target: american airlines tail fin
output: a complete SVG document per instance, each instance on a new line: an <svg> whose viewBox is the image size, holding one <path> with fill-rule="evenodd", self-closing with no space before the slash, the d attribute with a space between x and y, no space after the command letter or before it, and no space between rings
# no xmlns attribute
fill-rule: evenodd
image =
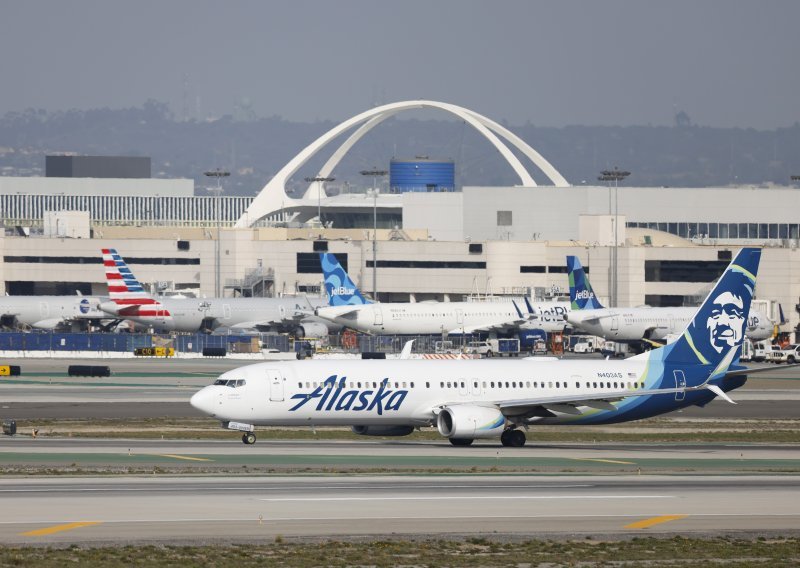
<svg viewBox="0 0 800 568"><path fill-rule="evenodd" d="M604 308L598 300L594 292L583 268L579 260L576 256L567 256L567 263L570 292L571 310L596 309Z"/></svg>
<svg viewBox="0 0 800 568"><path fill-rule="evenodd" d="M104 303L100 308L109 313L111 307L119 315L141 315L139 306L148 306L148 314L154 308L162 308L160 303L149 295L133 274L125 262L115 249L102 249L103 258L110 302Z"/></svg>
<svg viewBox="0 0 800 568"><path fill-rule="evenodd" d="M325 288L330 306L359 305L371 303L363 296L334 255L329 253L320 253L320 258L324 279Z"/></svg>
<svg viewBox="0 0 800 568"><path fill-rule="evenodd" d="M737 361L746 330L747 318L754 292L761 251L756 248L743 248L735 257L695 315L679 339L663 348L663 362L682 365L689 364L711 365L714 369L711 379L722 374L729 365Z"/></svg>

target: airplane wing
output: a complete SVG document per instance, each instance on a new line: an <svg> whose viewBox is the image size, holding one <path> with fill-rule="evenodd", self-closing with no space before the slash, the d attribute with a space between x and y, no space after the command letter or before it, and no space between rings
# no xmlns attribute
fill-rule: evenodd
<svg viewBox="0 0 800 568"><path fill-rule="evenodd" d="M707 389L726 401L736 404L717 385L707 381L700 386L691 387L660 389L647 389L623 390L576 395L571 395L515 399L493 402L486 402L483 406L496 407L507 417L550 417L559 414L582 415L587 409L616 410L614 403L629 397L664 395L697 391ZM724 374L727 376L741 374L738 370Z"/></svg>
<svg viewBox="0 0 800 568"><path fill-rule="evenodd" d="M630 390L595 393L587 396L586 394L509 400L499 402L494 405L506 416L554 416L554 413L580 415L585 412L580 407L604 410L615 410L616 408L613 403L628 397L639 396L648 396L679 393L697 389L701 387L688 388L656 389L646 389Z"/></svg>

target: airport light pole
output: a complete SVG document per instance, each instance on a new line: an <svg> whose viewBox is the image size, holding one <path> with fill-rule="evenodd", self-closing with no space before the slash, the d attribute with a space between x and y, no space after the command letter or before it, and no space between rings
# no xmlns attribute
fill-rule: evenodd
<svg viewBox="0 0 800 568"><path fill-rule="evenodd" d="M316 183L320 184L324 182L334 181L336 177L331 177L321 176L317 175L319 176L307 177L304 178L306 182L312 183ZM320 225L324 228L323 221L321 215L321 203L322 185L318 189L318 218Z"/></svg>
<svg viewBox="0 0 800 568"><path fill-rule="evenodd" d="M614 192L614 241L612 262L611 297L611 301L612 307L618 307L618 187L619 181L623 180L630 175L629 171L620 170L615 166L613 170L603 170L597 180L608 182L610 191L610 181L615 181Z"/></svg>
<svg viewBox="0 0 800 568"><path fill-rule="evenodd" d="M372 292L373 300L377 302L377 278L376 274L377 260L377 202L377 198L379 194L379 189L377 185L377 179L386 175L387 171L374 168L370 170L363 170L359 173L364 176L372 176L373 180L372 192L373 200L373 227L372 250L373 261L372 280Z"/></svg>
<svg viewBox="0 0 800 568"><path fill-rule="evenodd" d="M220 255L220 233L221 229L220 208L220 198L223 191L221 184L221 178L230 176L230 172L217 168L214 170L203 172L206 177L216 178L216 188L206 188L215 193L215 212L217 231L215 245L215 297L221 297Z"/></svg>

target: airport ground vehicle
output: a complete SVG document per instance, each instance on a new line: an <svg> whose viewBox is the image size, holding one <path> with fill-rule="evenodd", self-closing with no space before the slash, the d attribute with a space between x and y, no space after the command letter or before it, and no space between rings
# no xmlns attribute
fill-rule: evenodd
<svg viewBox="0 0 800 568"><path fill-rule="evenodd" d="M501 338L497 339L488 339L484 341L470 343L467 347L467 352L477 354L489 358L497 356L511 356L515 357L519 355L520 351L520 343L519 339L507 338Z"/></svg>
<svg viewBox="0 0 800 568"><path fill-rule="evenodd" d="M790 344L787 348L778 350L773 352L771 361L774 363L783 363L794 364L800 361L800 344Z"/></svg>
<svg viewBox="0 0 800 568"><path fill-rule="evenodd" d="M605 341L602 345L600 352L603 357L618 358L623 358L630 353L630 347L628 344L611 341Z"/></svg>
<svg viewBox="0 0 800 568"><path fill-rule="evenodd" d="M779 363L784 362L782 351L779 345L768 345L766 350L765 361L775 363Z"/></svg>

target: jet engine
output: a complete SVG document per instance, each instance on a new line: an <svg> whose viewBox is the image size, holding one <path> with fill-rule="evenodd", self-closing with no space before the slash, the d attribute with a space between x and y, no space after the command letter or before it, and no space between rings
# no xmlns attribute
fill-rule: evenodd
<svg viewBox="0 0 800 568"><path fill-rule="evenodd" d="M505 417L500 410L496 408L471 405L456 405L451 407L443 407L437 418L437 427L440 434L446 437L456 439L468 439L499 438L504 430L506 421Z"/></svg>
<svg viewBox="0 0 800 568"><path fill-rule="evenodd" d="M365 426L352 426L351 430L356 434L367 436L403 436L410 435L414 430L414 426Z"/></svg>
<svg viewBox="0 0 800 568"><path fill-rule="evenodd" d="M306 321L295 327L292 333L296 339L311 338L319 338L327 336L329 333L328 327L322 323L310 321Z"/></svg>

